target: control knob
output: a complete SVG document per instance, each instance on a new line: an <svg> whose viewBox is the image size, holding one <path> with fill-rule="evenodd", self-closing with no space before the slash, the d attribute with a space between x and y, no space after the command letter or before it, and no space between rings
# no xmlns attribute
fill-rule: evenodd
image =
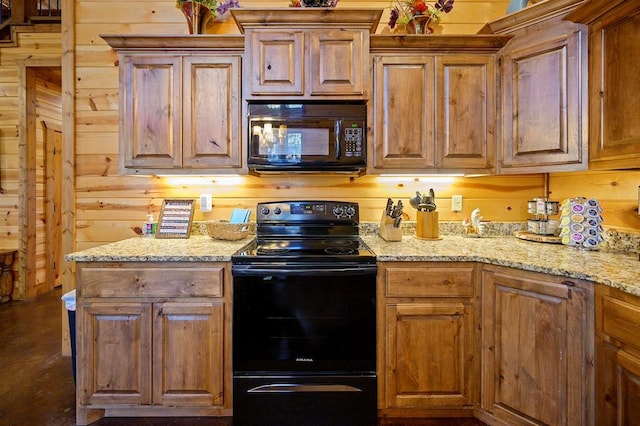
<svg viewBox="0 0 640 426"><path fill-rule="evenodd" d="M269 214L270 213L270 209L267 207L262 207L260 211L261 214L265 216Z"/></svg>
<svg viewBox="0 0 640 426"><path fill-rule="evenodd" d="M275 207L273 213L276 215L278 215L282 213L282 211L280 207Z"/></svg>
<svg viewBox="0 0 640 426"><path fill-rule="evenodd" d="M344 211L343 207L339 206L335 206L333 210L333 214L337 217L341 217L343 215Z"/></svg>
<svg viewBox="0 0 640 426"><path fill-rule="evenodd" d="M355 215L356 211L354 207L355 206L347 206L345 210L346 215L350 218Z"/></svg>

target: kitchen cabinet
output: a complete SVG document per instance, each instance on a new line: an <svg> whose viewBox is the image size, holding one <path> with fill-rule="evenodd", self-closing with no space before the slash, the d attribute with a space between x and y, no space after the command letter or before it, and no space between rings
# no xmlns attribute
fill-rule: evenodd
<svg viewBox="0 0 640 426"><path fill-rule="evenodd" d="M103 415L131 416L160 416L168 407L176 408L183 415L231 415L230 298L230 265L223 263L155 262L132 263L78 263L77 290L77 424L86 424Z"/></svg>
<svg viewBox="0 0 640 426"><path fill-rule="evenodd" d="M541 2L485 26L481 32L514 36L503 50L500 57L501 94L500 100L499 153L499 174L586 170L588 163L587 70L587 34L585 26L564 20L565 15L580 2L573 0L562 0L551 2Z"/></svg>
<svg viewBox="0 0 640 426"><path fill-rule="evenodd" d="M250 96L266 96L283 95L313 97L321 96L366 98L365 82L368 69L366 61L368 32L364 30L341 31L303 30L279 31L247 30L250 56L245 70L250 86Z"/></svg>
<svg viewBox="0 0 640 426"><path fill-rule="evenodd" d="M206 50L196 43L205 43L205 39L189 44L182 44L178 36L173 45L166 39L156 38L149 40L142 37L127 38L123 36L103 36L119 53L120 75L120 172L126 174L181 173L238 173L243 171L241 127L241 58L242 50L237 48L239 37L222 40L211 39ZM161 45L166 51L157 51Z"/></svg>
<svg viewBox="0 0 640 426"><path fill-rule="evenodd" d="M595 0L588 2L567 17L572 21L589 25L589 141L589 169L618 169L637 168L640 163L640 123L636 118L640 109L640 99L637 95L640 91L640 81L636 75L640 60L640 4L636 1L613 1Z"/></svg>
<svg viewBox="0 0 640 426"><path fill-rule="evenodd" d="M373 130L369 135L370 140L369 173L425 173L443 170L452 172L490 173L495 167L496 128L496 52L510 37L497 37L478 40L468 37L470 44L463 49L470 53L457 52L450 39L425 37L398 42L398 37L372 37L373 87L373 103L369 118ZM463 44L463 39L454 41Z"/></svg>
<svg viewBox="0 0 640 426"><path fill-rule="evenodd" d="M482 392L481 405L485 422L515 425L594 425L593 412L594 351L593 334L593 284L578 280L491 265L486 265L482 272Z"/></svg>
<svg viewBox="0 0 640 426"><path fill-rule="evenodd" d="M375 31L382 12L378 10L361 9L355 10L343 9L315 10L311 9L301 10L281 9L276 17L270 11L251 9L233 9L231 13L245 35L246 62L244 67L246 99L268 99L276 96L280 99L318 99L339 97L345 100L366 100L369 96L369 33Z"/></svg>
<svg viewBox="0 0 640 426"><path fill-rule="evenodd" d="M422 416L471 415L474 405L478 399L479 385L479 358L474 354L479 351L476 302L477 285L475 264L465 263L402 262L379 262L378 270L378 407L384 415L395 416L403 415Z"/></svg>
<svg viewBox="0 0 640 426"><path fill-rule="evenodd" d="M596 379L596 425L629 425L640 424L640 336L637 331L640 326L640 297L629 294L605 285L597 285L596 290L596 321L597 363L598 369Z"/></svg>

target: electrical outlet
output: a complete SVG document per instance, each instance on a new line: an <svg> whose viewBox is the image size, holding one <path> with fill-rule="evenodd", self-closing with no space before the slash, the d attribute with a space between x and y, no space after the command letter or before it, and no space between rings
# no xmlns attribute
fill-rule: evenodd
<svg viewBox="0 0 640 426"><path fill-rule="evenodd" d="M454 212L458 212L462 211L462 195L452 195L452 205L451 210Z"/></svg>
<svg viewBox="0 0 640 426"><path fill-rule="evenodd" d="M211 212L212 210L212 195L210 194L201 194L200 197L200 211L203 212Z"/></svg>

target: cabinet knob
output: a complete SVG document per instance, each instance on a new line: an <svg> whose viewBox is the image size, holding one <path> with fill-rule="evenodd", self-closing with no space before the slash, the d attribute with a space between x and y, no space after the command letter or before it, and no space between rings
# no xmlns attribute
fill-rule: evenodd
<svg viewBox="0 0 640 426"><path fill-rule="evenodd" d="M268 65L267 66L268 71L269 70L273 69L272 68L270 64Z"/></svg>
<svg viewBox="0 0 640 426"><path fill-rule="evenodd" d="M571 287L575 287L575 283L571 281L567 280L566 280L561 283L563 284Z"/></svg>

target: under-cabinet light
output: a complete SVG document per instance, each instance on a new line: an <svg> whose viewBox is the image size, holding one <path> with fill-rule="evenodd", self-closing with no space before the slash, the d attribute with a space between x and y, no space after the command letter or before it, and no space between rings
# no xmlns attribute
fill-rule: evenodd
<svg viewBox="0 0 640 426"><path fill-rule="evenodd" d="M244 183L244 177L239 175L220 175L218 176L212 175L210 176L161 176L169 186L206 186L211 185L234 186Z"/></svg>
<svg viewBox="0 0 640 426"><path fill-rule="evenodd" d="M458 177L463 177L463 174L434 175L387 175L383 174L378 176L378 181L383 182L413 182L436 183L452 183L456 181Z"/></svg>

